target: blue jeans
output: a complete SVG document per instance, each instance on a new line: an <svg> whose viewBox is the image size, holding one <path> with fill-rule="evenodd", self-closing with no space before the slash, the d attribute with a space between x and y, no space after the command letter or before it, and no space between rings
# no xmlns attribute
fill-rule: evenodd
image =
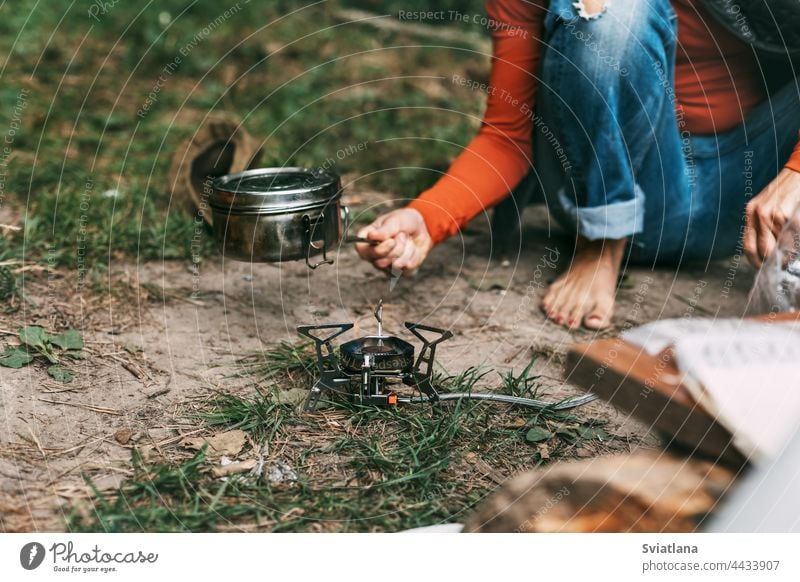
<svg viewBox="0 0 800 582"><path fill-rule="evenodd" d="M544 26L544 44L534 125L534 165L532 174L518 187L541 191L551 214L566 228L591 240L629 238L629 260L648 263L707 260L735 253L743 229L745 204L776 176L794 148L800 123L800 103L796 82L791 82L749 113L743 123L729 131L715 135L692 135L685 129L680 107L676 108L674 77L677 19L669 0L613 1L597 18L580 18L572 0L552 0Z"/></svg>

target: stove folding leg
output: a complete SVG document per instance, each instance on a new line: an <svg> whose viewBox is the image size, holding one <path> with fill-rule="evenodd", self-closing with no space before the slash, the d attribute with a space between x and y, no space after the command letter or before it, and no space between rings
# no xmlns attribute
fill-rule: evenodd
<svg viewBox="0 0 800 582"><path fill-rule="evenodd" d="M438 401L438 394L432 384L433 364L435 357L436 345L453 337L453 333L451 331L415 323L405 322L405 327L423 343L423 346L419 353L412 372L413 384L433 402ZM439 337L432 340L427 339L420 331L439 334ZM422 368L424 364L424 371Z"/></svg>
<svg viewBox="0 0 800 582"><path fill-rule="evenodd" d="M330 341L354 327L352 323L344 323L313 326L297 326L297 332L314 341L317 358L317 365L320 375L311 390L304 406L304 410L310 412L316 410L319 401L325 391L335 391L336 381L347 378L340 366ZM325 337L319 337L311 332L327 331L334 330Z"/></svg>
<svg viewBox="0 0 800 582"><path fill-rule="evenodd" d="M319 401L324 391L329 389L319 379L314 385L310 391L305 402L304 407L304 412L312 412L316 410Z"/></svg>
<svg viewBox="0 0 800 582"><path fill-rule="evenodd" d="M436 402L439 398L438 393L435 389L432 383L431 378L427 375L416 372L411 373L411 381L405 383L412 386L420 391L420 393L425 394L428 398L430 402Z"/></svg>
<svg viewBox="0 0 800 582"><path fill-rule="evenodd" d="M343 375L335 371L325 371L315 383L309 393L304 406L304 411L308 412L312 412L316 410L319 401L326 391L336 391L335 385L337 380L341 380Z"/></svg>
<svg viewBox="0 0 800 582"><path fill-rule="evenodd" d="M354 324L350 323L343 323L339 324L330 324L311 326L298 326L296 329L298 333L314 341L318 367L321 374L329 370L339 370L339 364L334 352L333 348L330 342L335 338L344 333L352 328ZM311 332L324 331L327 330L335 330L326 337L319 337Z"/></svg>

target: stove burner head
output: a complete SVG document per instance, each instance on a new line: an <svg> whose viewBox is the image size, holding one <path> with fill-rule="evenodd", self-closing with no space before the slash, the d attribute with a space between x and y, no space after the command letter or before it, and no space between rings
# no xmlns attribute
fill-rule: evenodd
<svg viewBox="0 0 800 582"><path fill-rule="evenodd" d="M347 370L353 372L359 372L365 364L366 358L370 358L370 366L373 370L384 371L394 371L409 372L414 366L414 346L398 338L391 336L367 336L342 344L340 348L340 357L343 367Z"/></svg>
<svg viewBox="0 0 800 582"><path fill-rule="evenodd" d="M371 354L379 354L392 353L393 349L386 345L376 345L372 346L368 345L362 348L361 351L362 353Z"/></svg>

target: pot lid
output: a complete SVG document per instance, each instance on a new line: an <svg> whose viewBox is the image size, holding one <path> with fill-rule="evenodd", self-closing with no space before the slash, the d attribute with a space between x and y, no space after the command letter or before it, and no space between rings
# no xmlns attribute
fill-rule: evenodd
<svg viewBox="0 0 800 582"><path fill-rule="evenodd" d="M219 177L213 183L210 205L222 210L237 212L254 211L273 212L292 211L325 204L339 197L341 190L340 176L325 170L293 167L255 169Z"/></svg>

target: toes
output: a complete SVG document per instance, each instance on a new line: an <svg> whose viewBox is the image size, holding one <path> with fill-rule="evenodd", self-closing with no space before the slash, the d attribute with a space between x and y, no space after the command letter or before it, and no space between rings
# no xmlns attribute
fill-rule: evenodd
<svg viewBox="0 0 800 582"><path fill-rule="evenodd" d="M555 282L551 283L540 305L541 310L546 314L548 318L555 320L554 318L557 314L562 312L562 307L564 303L568 290L563 279L559 278Z"/></svg>
<svg viewBox="0 0 800 582"><path fill-rule="evenodd" d="M586 311L585 300L583 299L578 299L573 304L571 309L570 309L565 321L565 325L570 329L577 329L581 324Z"/></svg>
<svg viewBox="0 0 800 582"><path fill-rule="evenodd" d="M540 307L543 312L547 313L552 307L558 294L560 287L557 282L550 285L550 286L540 304Z"/></svg>
<svg viewBox="0 0 800 582"><path fill-rule="evenodd" d="M600 330L606 328L609 324L608 320L604 320L602 316L598 314L594 313L587 315L584 319L583 324L587 329L594 330Z"/></svg>
<svg viewBox="0 0 800 582"><path fill-rule="evenodd" d="M593 309L584 317L583 322L584 326L589 329L598 330L603 329L609 326L611 322L611 318L613 314L614 302L613 298L598 299Z"/></svg>
<svg viewBox="0 0 800 582"><path fill-rule="evenodd" d="M554 292L544 308L544 312L547 318L559 323L558 319L560 311L561 302L560 298L561 294Z"/></svg>
<svg viewBox="0 0 800 582"><path fill-rule="evenodd" d="M556 293L551 304L545 312L548 318L560 325L565 325L567 321L567 317L570 310L571 302L571 294L568 289L562 288L555 292Z"/></svg>

